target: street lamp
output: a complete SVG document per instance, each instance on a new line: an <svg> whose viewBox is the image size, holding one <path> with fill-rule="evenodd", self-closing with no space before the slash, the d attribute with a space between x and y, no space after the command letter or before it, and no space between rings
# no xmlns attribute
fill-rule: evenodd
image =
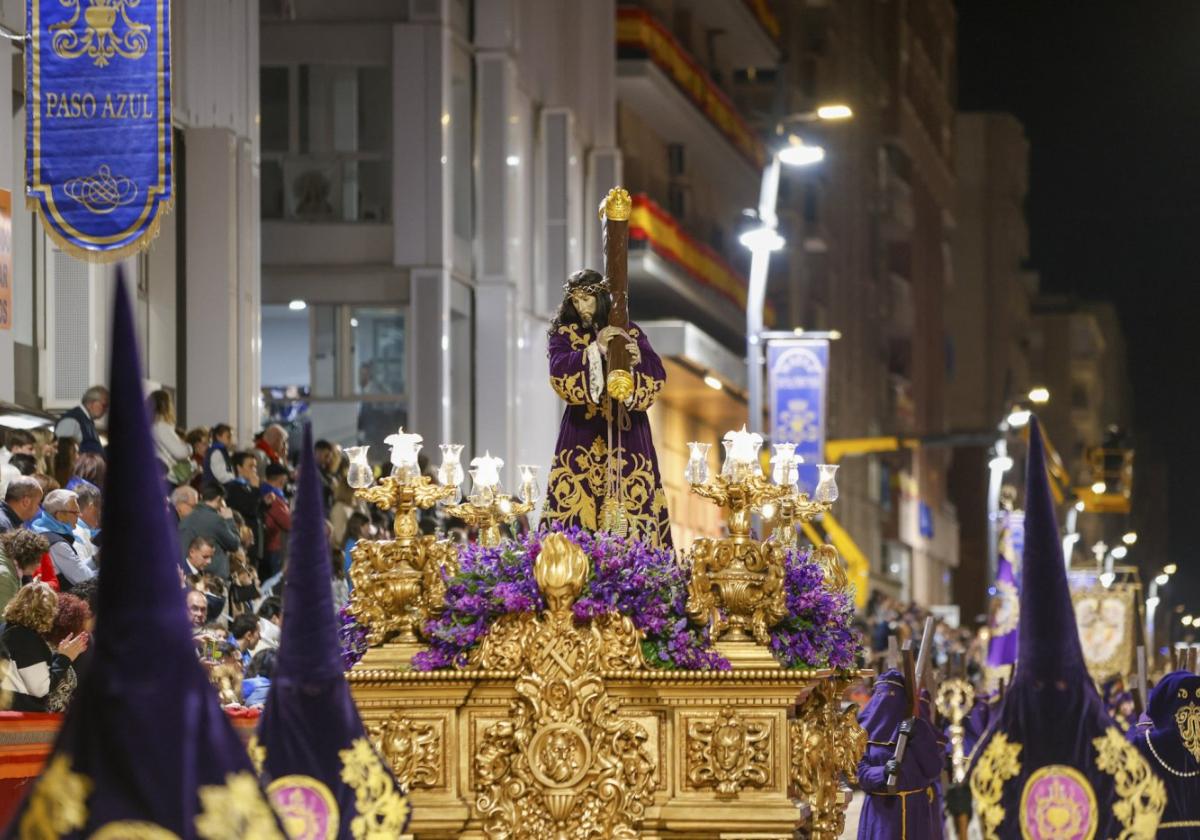
<svg viewBox="0 0 1200 840"><path fill-rule="evenodd" d="M1050 398L1050 392L1045 386L1038 386L1031 389L1028 394L1029 401L1037 405L1041 405L1047 403Z"/></svg>
<svg viewBox="0 0 1200 840"><path fill-rule="evenodd" d="M1130 531L1123 535L1122 540L1126 545L1131 546L1137 542L1138 536L1136 532Z"/></svg>
<svg viewBox="0 0 1200 840"><path fill-rule="evenodd" d="M1123 544L1114 548L1111 552L1113 557L1118 560L1122 560L1127 556L1128 550Z"/></svg>
<svg viewBox="0 0 1200 840"><path fill-rule="evenodd" d="M738 241L752 252L746 309L746 327L749 417L749 432L761 432L763 408L763 371L764 359L762 351L763 316L771 252L784 248L786 241L778 233L777 201L782 165L802 167L817 164L825 158L825 150L819 145L806 144L801 138L791 136L781 148L775 150L763 170L758 205L759 228L742 234ZM828 103L810 111L787 115L776 123L775 135L782 137L788 124L846 120L854 115L852 109L843 103Z"/></svg>
<svg viewBox="0 0 1200 840"><path fill-rule="evenodd" d="M1169 576L1175 574L1177 571L1177 566L1174 562L1166 565L1163 569L1163 573Z"/></svg>

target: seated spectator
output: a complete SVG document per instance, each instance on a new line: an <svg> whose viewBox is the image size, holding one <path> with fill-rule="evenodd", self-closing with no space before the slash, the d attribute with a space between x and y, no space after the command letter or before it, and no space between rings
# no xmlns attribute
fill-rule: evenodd
<svg viewBox="0 0 1200 840"><path fill-rule="evenodd" d="M53 462L53 476L60 486L65 486L73 475L75 465L79 452L79 445L77 441L69 438L59 438L56 443L56 449Z"/></svg>
<svg viewBox="0 0 1200 840"><path fill-rule="evenodd" d="M33 478L39 483L44 495L48 494L55 490L63 489L56 479L51 476L44 473L34 473Z"/></svg>
<svg viewBox="0 0 1200 840"><path fill-rule="evenodd" d="M33 477L24 475L10 481L6 489L5 498L0 504L0 533L21 527L37 515L43 496L41 485Z"/></svg>
<svg viewBox="0 0 1200 840"><path fill-rule="evenodd" d="M85 444L80 447L80 453L75 462L74 475L89 482L99 488L103 489L106 470L106 463L103 453L99 449L98 444L91 446Z"/></svg>
<svg viewBox="0 0 1200 840"><path fill-rule="evenodd" d="M6 651L9 663L0 682L0 690L12 693L12 711L48 712L47 700L63 680L67 679L71 663L89 646L87 633L65 637L53 651L43 636L52 629L57 610L57 595L45 583L35 582L22 588L8 604L3 614L5 626L0 638L0 646Z"/></svg>
<svg viewBox="0 0 1200 840"><path fill-rule="evenodd" d="M212 427L211 442L206 454L203 476L205 482L215 482L221 486L234 480L235 476L229 451L232 444L232 430L229 425L222 423Z"/></svg>
<svg viewBox="0 0 1200 840"><path fill-rule="evenodd" d="M25 453L17 453L10 458L9 465L15 469L21 476L31 476L38 472L38 464L36 458L33 454Z"/></svg>
<svg viewBox="0 0 1200 840"><path fill-rule="evenodd" d="M253 605L260 597L257 577L248 559L243 552L239 551L230 555L231 564L230 591L230 614L235 617L242 614L253 614Z"/></svg>
<svg viewBox="0 0 1200 840"><path fill-rule="evenodd" d="M29 582L40 567L42 557L49 549L49 541L43 536L23 528L13 530L0 534L0 613L23 585Z"/></svg>
<svg viewBox="0 0 1200 840"><path fill-rule="evenodd" d="M179 528L180 543L184 548L185 554L195 536L203 536L212 544L214 551L210 573L227 580L230 571L228 552L236 550L241 546L240 535L233 521L233 511L225 502L226 492L220 484L211 482L204 485L200 495L200 503L181 522Z"/></svg>
<svg viewBox="0 0 1200 840"><path fill-rule="evenodd" d="M188 431L184 438L191 451L190 457L195 469L193 477L190 483L197 491L204 481L204 469L207 453L210 445L211 437L209 427L199 426Z"/></svg>
<svg viewBox="0 0 1200 840"><path fill-rule="evenodd" d="M260 636L259 644L254 649L255 655L267 649L277 649L279 645L282 620L282 605L280 597L267 597L262 600L257 613Z"/></svg>
<svg viewBox="0 0 1200 840"><path fill-rule="evenodd" d="M199 493L190 486L182 486L174 489L170 496L171 510L177 525L193 511L199 502Z"/></svg>
<svg viewBox="0 0 1200 840"><path fill-rule="evenodd" d="M255 653L246 669L246 676L243 682L243 704L249 707L262 706L265 702L269 691L277 654L275 649L271 648Z"/></svg>
<svg viewBox="0 0 1200 840"><path fill-rule="evenodd" d="M279 464L271 463L266 468L266 479L261 488L262 497L265 503L264 524L264 564L273 576L281 570L288 537L291 527L291 513L283 489L286 485L289 474L287 468Z"/></svg>
<svg viewBox="0 0 1200 840"><path fill-rule="evenodd" d="M259 464L260 478L265 479L269 477L265 469L272 464L286 468L287 464L288 444L288 434L285 428L279 424L271 424L256 438L254 448Z"/></svg>
<svg viewBox="0 0 1200 840"><path fill-rule="evenodd" d="M208 608L208 601L205 593L193 588L188 588L185 598L188 616L194 632L201 630L207 622Z"/></svg>
<svg viewBox="0 0 1200 840"><path fill-rule="evenodd" d="M255 615L247 613L235 617L230 626L229 642L236 647L241 657L243 666L248 666L251 660L252 652L259 640L258 620Z"/></svg>
<svg viewBox="0 0 1200 840"><path fill-rule="evenodd" d="M94 629L94 618L87 601L69 593L59 593L57 597L57 609L53 624L45 639L54 648L69 637L83 636L89 639ZM90 665L90 660L93 654L90 649L85 648L69 667L67 675L50 693L46 701L48 712L65 712L79 680Z"/></svg>
<svg viewBox="0 0 1200 840"><path fill-rule="evenodd" d="M74 530L80 511L78 499L74 492L65 490L54 490L47 494L43 502L42 512L33 522L31 527L34 531L45 535L50 544L50 554L62 591L69 591L70 587L91 578L97 573L89 558L82 557L76 546Z"/></svg>
<svg viewBox="0 0 1200 840"><path fill-rule="evenodd" d="M196 536L189 543L184 563L185 573L189 576L202 576L211 564L215 550L211 542L206 537Z"/></svg>
<svg viewBox="0 0 1200 840"><path fill-rule="evenodd" d="M79 555L95 565L99 551L102 496L99 488L81 479L76 479L75 487L67 489L75 491L79 504L80 514L74 530L76 538L76 548Z"/></svg>
<svg viewBox="0 0 1200 840"><path fill-rule="evenodd" d="M247 554L260 573L264 570L260 562L262 554L263 538L262 516L267 505L260 490L260 481L257 470L257 462L254 454L250 452L238 452L231 457L236 478L225 486L228 505L240 514L250 532L251 542L247 549Z"/></svg>

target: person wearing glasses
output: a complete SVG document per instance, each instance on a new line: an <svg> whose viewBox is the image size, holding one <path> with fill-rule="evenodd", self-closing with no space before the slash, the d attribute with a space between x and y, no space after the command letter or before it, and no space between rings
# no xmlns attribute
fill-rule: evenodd
<svg viewBox="0 0 1200 840"><path fill-rule="evenodd" d="M50 491L43 500L41 513L32 521L31 530L44 535L50 544L49 553L59 580L61 591L68 591L71 587L95 576L97 572L91 560L82 556L76 546L77 540L75 533L80 514L79 500L75 492L61 489Z"/></svg>

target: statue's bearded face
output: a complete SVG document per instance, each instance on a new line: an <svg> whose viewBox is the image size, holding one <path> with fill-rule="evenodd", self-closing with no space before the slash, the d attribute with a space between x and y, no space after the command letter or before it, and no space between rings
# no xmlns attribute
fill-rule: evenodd
<svg viewBox="0 0 1200 840"><path fill-rule="evenodd" d="M577 290L570 293L570 298L573 305L580 318L583 325L588 326L592 324L595 314L597 306L596 297L589 292L581 290Z"/></svg>

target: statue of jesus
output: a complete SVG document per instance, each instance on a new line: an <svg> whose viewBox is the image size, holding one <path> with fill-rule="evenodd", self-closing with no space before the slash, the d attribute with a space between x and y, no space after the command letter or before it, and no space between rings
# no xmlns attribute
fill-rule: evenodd
<svg viewBox="0 0 1200 840"><path fill-rule="evenodd" d="M596 271L585 269L572 274L564 286L565 296L548 333L550 383L559 397L567 402L548 478L543 520L578 525L593 531L601 528L612 529L612 511L619 511L629 535L657 547L672 547L668 513L647 413L667 378L662 363L638 325L630 322L626 330L607 325L611 303L608 280ZM621 404L609 398L605 389L609 341L624 336L634 382L633 394Z"/></svg>

